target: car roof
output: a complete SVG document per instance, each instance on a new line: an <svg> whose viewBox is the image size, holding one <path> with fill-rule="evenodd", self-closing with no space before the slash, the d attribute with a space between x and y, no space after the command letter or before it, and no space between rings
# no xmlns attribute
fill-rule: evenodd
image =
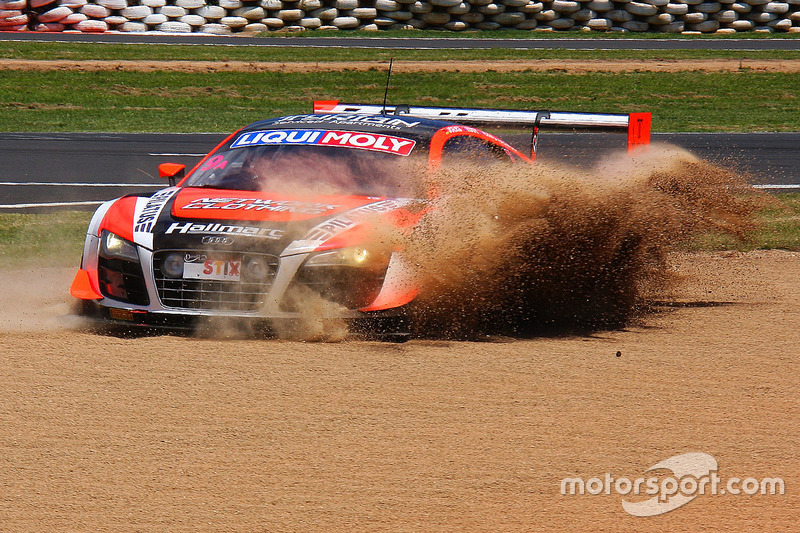
<svg viewBox="0 0 800 533"><path fill-rule="evenodd" d="M336 114L302 114L281 117L255 122L243 128L242 132L262 130L266 128L275 129L287 129L344 128L350 131L360 131L372 133L389 133L410 135L419 138L431 138L441 127L452 126L452 122L394 115Z"/></svg>

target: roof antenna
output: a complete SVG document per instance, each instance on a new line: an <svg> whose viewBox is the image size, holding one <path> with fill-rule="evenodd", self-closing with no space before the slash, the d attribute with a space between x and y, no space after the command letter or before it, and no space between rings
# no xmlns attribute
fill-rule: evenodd
<svg viewBox="0 0 800 533"><path fill-rule="evenodd" d="M386 84L384 97L382 110L381 115L387 115L386 110L388 94L391 75L392 74L393 58L390 58L390 62L388 71Z"/></svg>

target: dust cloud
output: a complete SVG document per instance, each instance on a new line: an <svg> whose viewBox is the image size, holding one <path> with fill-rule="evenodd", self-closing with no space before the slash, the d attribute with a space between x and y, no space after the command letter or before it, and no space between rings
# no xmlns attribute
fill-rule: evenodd
<svg viewBox="0 0 800 533"><path fill-rule="evenodd" d="M4 333L35 332L55 330L83 325L83 320L71 314L71 298L68 293L68 288L76 269L69 267L33 267L29 269L0 269L0 302L0 334Z"/></svg>
<svg viewBox="0 0 800 533"><path fill-rule="evenodd" d="M423 291L411 310L415 329L425 335L467 337L483 334L529 334L620 327L646 312L648 301L664 293L675 280L668 264L668 253L703 231L722 231L743 239L753 227L752 215L761 202L742 176L698 159L682 149L664 145L655 145L633 156L623 153L611 156L589 171L545 164L489 167L466 164L443 169L427 185L440 192L432 208L402 243Z"/></svg>
<svg viewBox="0 0 800 533"><path fill-rule="evenodd" d="M391 183L405 182L407 190L423 197L422 191L437 191L429 203L409 209L422 212L419 222L403 232L382 216L361 221L370 228L370 248L401 250L420 294L407 310L413 333L428 337L465 338L497 334L520 335L586 331L623 326L644 315L651 300L663 298L677 280L669 264L669 253L704 232L725 232L743 240L754 227L752 214L763 202L763 196L750 188L744 176L701 160L682 149L666 145L654 145L636 154L620 153L608 156L593 168L583 169L538 162L534 166L466 163L449 166L432 175L413 165L394 172L364 172L373 182L391 174ZM289 327L275 325L280 337L304 340L339 340L347 337L344 322L329 319L342 309L311 291L291 295L304 317ZM319 174L337 174L336 191L361 189L364 177L345 169L327 169Z"/></svg>
<svg viewBox="0 0 800 533"><path fill-rule="evenodd" d="M321 294L301 285L297 285L290 288L286 297L290 305L299 312L299 318L285 321L272 321L272 326L277 336L286 340L336 342L345 340L349 336L348 323L340 317L346 308L334 302L325 299Z"/></svg>

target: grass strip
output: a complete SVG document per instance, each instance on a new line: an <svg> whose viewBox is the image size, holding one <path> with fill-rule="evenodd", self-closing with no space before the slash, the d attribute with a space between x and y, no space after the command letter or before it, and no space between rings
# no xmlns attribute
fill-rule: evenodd
<svg viewBox="0 0 800 533"><path fill-rule="evenodd" d="M286 43L286 47L197 45L175 45L80 43L0 42L0 58L12 59L93 60L149 60L244 61L275 61L282 62L305 61L325 62L332 61L388 61L391 57L397 61L506 60L569 59L585 60L600 59L672 60L709 59L713 58L750 60L767 59L800 59L800 51L767 50L763 51L711 50L583 50L545 49L535 50L489 49L383 50L351 48L324 48L304 46L303 39L285 37L264 39Z"/></svg>
<svg viewBox="0 0 800 533"><path fill-rule="evenodd" d="M800 251L800 193L782 193L773 195L769 206L761 210L757 215L758 227L749 237L746 241L738 241L728 234L716 233L709 233L698 236L687 248L693 251L714 251L725 250L748 251L759 249L783 249L795 251Z"/></svg>
<svg viewBox="0 0 800 533"><path fill-rule="evenodd" d="M38 214L16 213L0 213L0 268L25 268L28 261L46 259L47 266L71 266L79 263L85 235L92 213L88 212L62 211L52 213Z"/></svg>
<svg viewBox="0 0 800 533"><path fill-rule="evenodd" d="M5 71L0 74L0 131L95 132L227 132L259 119L310 111L313 99L377 102L382 101L385 73L377 70L364 72L264 73L223 72L209 73L98 71ZM514 72L502 73L489 71L481 73L397 73L392 79L391 102L430 105L610 112L652 111L654 116L653 130L673 132L710 131L800 131L800 95L795 74L742 71L734 73L666 72L592 73L583 74Z"/></svg>

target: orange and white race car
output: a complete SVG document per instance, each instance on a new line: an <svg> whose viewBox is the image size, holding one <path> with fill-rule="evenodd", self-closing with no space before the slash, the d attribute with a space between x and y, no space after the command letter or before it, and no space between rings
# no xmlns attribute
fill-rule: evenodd
<svg viewBox="0 0 800 533"><path fill-rule="evenodd" d="M378 331L402 331L403 310L417 297L421 288L409 280L401 250L377 248L369 232L375 217L400 228L411 228L425 211L432 191L416 191L408 172L436 172L440 165L464 159L531 164L533 149L528 156L492 134L472 126L486 123L529 127L568 126L628 129L629 145L649 142L649 114L623 115L361 105L317 101L314 114L293 115L256 122L231 134L187 173L183 165L164 163L159 166L160 175L170 180L170 186L153 193L129 195L106 202L97 209L88 228L81 265L69 292L80 300L82 313L108 322L150 326L191 327L199 317L225 316L266 322L300 317L304 300L291 295L310 292L336 304L337 317L362 322Z"/></svg>

